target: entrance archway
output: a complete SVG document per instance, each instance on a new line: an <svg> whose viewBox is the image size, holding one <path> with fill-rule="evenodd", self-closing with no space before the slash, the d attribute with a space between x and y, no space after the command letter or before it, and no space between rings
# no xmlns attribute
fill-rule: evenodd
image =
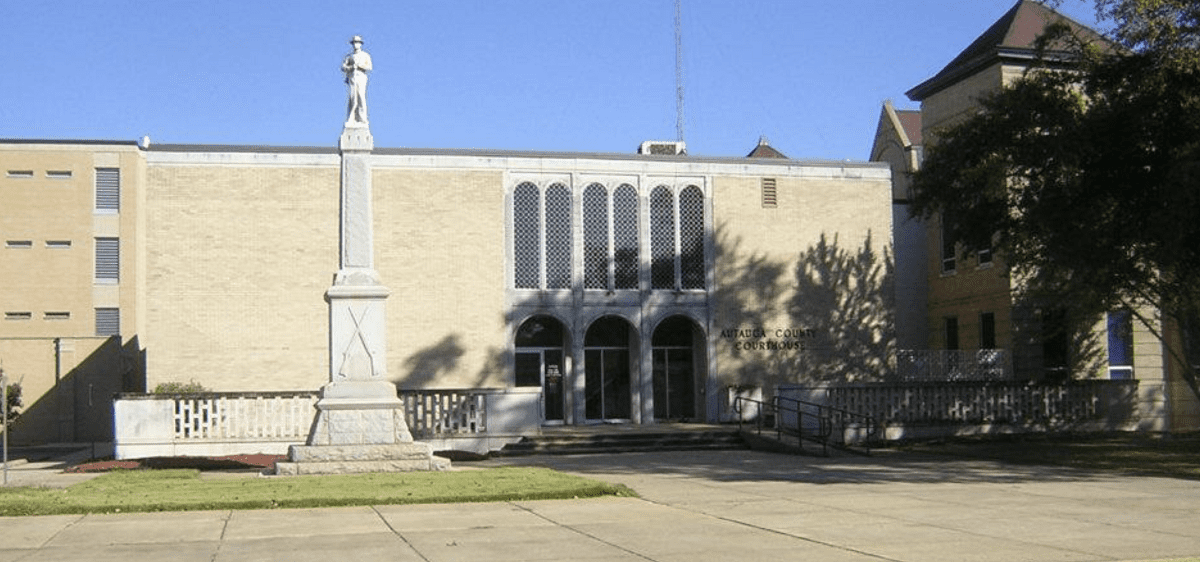
<svg viewBox="0 0 1200 562"><path fill-rule="evenodd" d="M585 360L585 416L587 420L626 421L631 419L631 360L630 345L632 330L630 324L618 316L605 316L593 322L586 332L584 344Z"/></svg>
<svg viewBox="0 0 1200 562"><path fill-rule="evenodd" d="M550 316L540 315L526 320L518 329L515 338L515 387L542 387L542 420L547 423L562 423L564 419L564 376L567 368L565 349L569 348L565 339L566 330L561 322Z"/></svg>
<svg viewBox="0 0 1200 562"><path fill-rule="evenodd" d="M660 420L691 420L696 418L697 365L704 354L697 350L696 342L703 334L689 318L682 316L672 316L661 322L652 334L653 388L654 418Z"/></svg>

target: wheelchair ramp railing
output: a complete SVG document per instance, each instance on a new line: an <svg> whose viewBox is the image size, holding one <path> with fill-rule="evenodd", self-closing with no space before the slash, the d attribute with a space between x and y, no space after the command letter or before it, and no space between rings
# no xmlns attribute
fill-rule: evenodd
<svg viewBox="0 0 1200 562"><path fill-rule="evenodd" d="M820 454L828 457L830 448L862 454L870 454L870 447L879 440L879 424L870 416L820 404L778 396L766 401L741 396L735 399L734 408L739 414L739 429L745 431L745 424L752 423L757 434L761 436L766 431L768 435L773 431L778 442L786 444L793 439L800 450L806 451L805 441L821 445Z"/></svg>

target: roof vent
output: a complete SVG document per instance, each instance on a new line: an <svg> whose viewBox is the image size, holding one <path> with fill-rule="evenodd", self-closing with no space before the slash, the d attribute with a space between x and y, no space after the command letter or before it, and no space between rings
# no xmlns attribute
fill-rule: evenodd
<svg viewBox="0 0 1200 562"><path fill-rule="evenodd" d="M682 141L646 141L641 144L638 150L638 154L663 155L686 155L686 144Z"/></svg>

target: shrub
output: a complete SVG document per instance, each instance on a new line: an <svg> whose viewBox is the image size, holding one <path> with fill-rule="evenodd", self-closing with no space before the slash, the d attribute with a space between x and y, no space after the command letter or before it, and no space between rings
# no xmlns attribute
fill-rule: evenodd
<svg viewBox="0 0 1200 562"><path fill-rule="evenodd" d="M176 381L160 383L153 390L153 394L176 394L197 393L208 392L209 390L199 383L193 380L186 383Z"/></svg>
<svg viewBox="0 0 1200 562"><path fill-rule="evenodd" d="M19 416L19 409L23 406L22 399L22 389L19 383L13 383L8 385L7 390L7 419L0 421L5 427Z"/></svg>

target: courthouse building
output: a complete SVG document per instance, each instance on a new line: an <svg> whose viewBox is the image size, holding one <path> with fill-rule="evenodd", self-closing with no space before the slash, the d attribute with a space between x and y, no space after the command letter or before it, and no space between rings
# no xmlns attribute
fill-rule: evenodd
<svg viewBox="0 0 1200 562"><path fill-rule="evenodd" d="M1145 312L1156 324L1153 330L1166 335L1165 343L1127 310L1114 310L1099 318L1073 316L1068 302L1034 298L1022 290L1020 280L1012 278L1002 256L986 248L966 252L953 233L952 221L938 215L927 222L908 217L909 175L919 168L923 145L936 143L939 130L952 126L978 110L979 99L1020 78L1034 64L1066 69L1072 63L1071 52L1052 44L1039 62L1036 41L1050 23L1061 22L1080 40L1102 45L1107 41L1094 31L1034 1L1018 0L1013 7L933 76L911 88L906 95L920 104L920 111L899 111L885 103L870 159L890 163L894 174L896 213L897 294L920 296L925 309L924 319L898 311L897 325L906 346L980 353L1019 380L1061 382L1071 378L1136 379L1141 430L1182 431L1200 428L1200 404L1182 377L1183 368L1167 346L1181 347L1183 334L1178 327L1163 323L1149 306Z"/></svg>
<svg viewBox="0 0 1200 562"><path fill-rule="evenodd" d="M727 390L801 380L815 372L848 372L837 352L849 324L887 346L889 316L845 317L828 293L799 294L796 280L823 257L869 247L882 255L892 230L890 170L882 163L791 160L762 143L747 157L715 158L687 155L677 143L649 143L627 154L561 153L376 148L372 153L375 268L390 293L387 309L387 375L401 389L493 389L536 397L539 424L721 419ZM339 153L332 135L330 147L198 146L124 142L12 140L0 141L0 229L5 245L0 256L0 356L6 373L23 384L27 413L15 436L48 441L103 439L113 392L151 389L164 382L194 382L214 392L316 390L328 381L330 359L326 291L339 264ZM869 288L882 300L887 287Z"/></svg>

